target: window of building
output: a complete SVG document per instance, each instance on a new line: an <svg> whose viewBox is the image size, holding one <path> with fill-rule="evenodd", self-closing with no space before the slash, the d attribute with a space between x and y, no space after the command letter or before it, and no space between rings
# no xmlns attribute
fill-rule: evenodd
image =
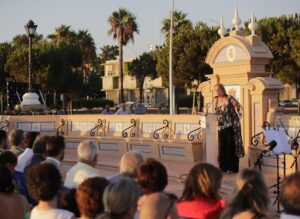
<svg viewBox="0 0 300 219"><path fill-rule="evenodd" d="M111 70L113 70L112 65L106 65L107 71L108 76L112 76L113 75L113 71Z"/></svg>
<svg viewBox="0 0 300 219"><path fill-rule="evenodd" d="M113 89L119 89L119 77L113 77Z"/></svg>

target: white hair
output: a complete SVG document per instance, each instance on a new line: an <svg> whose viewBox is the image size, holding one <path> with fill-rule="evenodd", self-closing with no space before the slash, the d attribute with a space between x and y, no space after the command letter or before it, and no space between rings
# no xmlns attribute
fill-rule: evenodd
<svg viewBox="0 0 300 219"><path fill-rule="evenodd" d="M130 151L126 153L121 157L120 166L120 172L123 173L131 173L135 174L137 170L137 169L144 161L143 155L140 153L136 151Z"/></svg>
<svg viewBox="0 0 300 219"><path fill-rule="evenodd" d="M84 161L92 161L94 159L98 152L99 151L97 143L94 141L85 140L85 141L80 142L77 149L77 155L78 153L79 160Z"/></svg>

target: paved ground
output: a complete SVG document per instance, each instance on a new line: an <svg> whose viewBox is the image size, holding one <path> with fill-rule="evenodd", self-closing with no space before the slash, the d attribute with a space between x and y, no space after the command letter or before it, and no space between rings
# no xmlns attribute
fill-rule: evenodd
<svg viewBox="0 0 300 219"><path fill-rule="evenodd" d="M169 183L166 190L179 196L181 195L183 188L183 183L179 182L179 176L183 174L187 174L191 168L194 164L193 162L185 161L181 161L159 160L166 166L168 173L169 179ZM118 172L118 168L119 164L120 156L104 155L103 154L98 157L98 163L97 167L101 175L105 177L110 176ZM220 192L223 197L227 199L232 193L234 188L237 174L227 174L223 177L221 190ZM68 169L75 164L74 162L75 158L73 157L77 155L67 153L66 158L64 164L65 168ZM276 180L276 176L270 175L265 175L266 181L268 186L274 184ZM274 195L271 191L271 196L274 197Z"/></svg>

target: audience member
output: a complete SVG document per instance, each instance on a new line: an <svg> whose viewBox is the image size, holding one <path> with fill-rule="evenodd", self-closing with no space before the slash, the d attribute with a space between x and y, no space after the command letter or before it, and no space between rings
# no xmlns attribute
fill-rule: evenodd
<svg viewBox="0 0 300 219"><path fill-rule="evenodd" d="M17 166L17 158L15 154L14 154L10 151L4 151L4 152L0 154L0 165L6 166L10 171L12 175L13 173L14 175L16 164Z"/></svg>
<svg viewBox="0 0 300 219"><path fill-rule="evenodd" d="M139 219L177 219L178 217L177 211L175 203L176 201L176 197L171 195L166 194L159 192L150 194L146 199L140 212Z"/></svg>
<svg viewBox="0 0 300 219"><path fill-rule="evenodd" d="M100 175L97 169L95 168L97 164L97 155L99 150L96 142L85 140L87 141L83 141L78 145L77 149L77 153L79 160L75 166L74 166L67 172L65 181L64 186L68 188L75 188L80 184L86 179L88 178L100 176Z"/></svg>
<svg viewBox="0 0 300 219"><path fill-rule="evenodd" d="M1 153L6 150L8 149L7 136L7 134L5 130L0 130L0 153Z"/></svg>
<svg viewBox="0 0 300 219"><path fill-rule="evenodd" d="M15 186L16 192L17 192L25 197L30 204L32 204L32 200L31 200L26 187L25 179L23 173L16 171L15 170L17 163L18 158L17 157L13 152L9 151L5 151L1 154L0 155L0 165L3 165L7 167L10 171L12 175Z"/></svg>
<svg viewBox="0 0 300 219"><path fill-rule="evenodd" d="M144 161L143 155L140 153L136 151L129 151L122 155L120 162L120 172L117 174L108 178L109 182L113 182L125 176L135 179L137 175L137 169L141 166Z"/></svg>
<svg viewBox="0 0 300 219"><path fill-rule="evenodd" d="M221 219L241 219L264 218L273 218L272 211L270 207L270 200L268 194L268 190L264 181L263 177L260 172L253 169L245 169L241 172L240 172L237 178L237 182L236 191L233 197L228 206L221 215Z"/></svg>
<svg viewBox="0 0 300 219"><path fill-rule="evenodd" d="M137 177L137 181L142 189L143 195L139 200L138 203L138 210L140 210L143 204L144 200L147 196L148 195L155 192L163 192L168 183L168 178L167 171L164 165L158 161L155 160L151 158L150 158L146 160L146 162L139 167Z"/></svg>
<svg viewBox="0 0 300 219"><path fill-rule="evenodd" d="M82 219L93 219L97 217L97 215L104 213L103 198L104 189L109 183L105 178L97 177L93 177L95 178L90 178L86 179L83 183L78 186L76 193L76 199L80 213Z"/></svg>
<svg viewBox="0 0 300 219"><path fill-rule="evenodd" d="M33 156L33 152L32 148L35 140L36 138L40 133L38 132L27 132L24 136L24 145L26 149L25 150L22 154L20 154L18 158L18 162L16 167L16 171L22 172L22 173L24 172L24 168L28 165Z"/></svg>
<svg viewBox="0 0 300 219"><path fill-rule="evenodd" d="M24 131L19 129L14 129L9 133L8 140L10 146L9 150L14 153L17 157L22 153L23 153L24 149Z"/></svg>
<svg viewBox="0 0 300 219"><path fill-rule="evenodd" d="M127 177L123 177L123 178L109 184L105 189L103 199L104 208L105 213L96 218L99 219L133 219L136 212L137 201L138 201L140 194L140 190L138 184L133 180Z"/></svg>
<svg viewBox="0 0 300 219"><path fill-rule="evenodd" d="M118 110L117 111L115 114L118 115L129 115L130 113L126 108L126 104L122 103L121 106L122 107Z"/></svg>
<svg viewBox="0 0 300 219"><path fill-rule="evenodd" d="M60 136L51 136L47 139L46 148L47 157L46 160L43 162L49 163L53 165L59 170L63 181L65 178L66 172L64 168L61 166L61 162L64 158L65 148L65 144L64 137Z"/></svg>
<svg viewBox="0 0 300 219"><path fill-rule="evenodd" d="M27 166L26 166L24 170L24 174L26 175L29 168L34 165L38 164L44 161L45 161L47 154L46 149L47 139L49 139L49 136L37 136L37 137L34 142L32 147L33 155Z"/></svg>
<svg viewBox="0 0 300 219"><path fill-rule="evenodd" d="M28 189L31 195L34 199L38 201L38 205L34 207L31 213L31 219L54 219L52 218L59 219L67 219L74 218L74 214L66 210L60 209L57 208L57 196L61 183L61 176L58 169L54 165L47 163L41 163L30 168L28 173L26 182L27 182Z"/></svg>
<svg viewBox="0 0 300 219"><path fill-rule="evenodd" d="M219 193L220 185L221 187L222 174L221 170L208 163L198 163L191 169L187 177L184 188L183 193L177 204L178 213L180 217L186 218L203 219L218 219L225 206L225 201L219 197Z"/></svg>
<svg viewBox="0 0 300 219"><path fill-rule="evenodd" d="M106 105L102 112L102 115L110 115L114 113L110 110L110 106L108 105Z"/></svg>
<svg viewBox="0 0 300 219"><path fill-rule="evenodd" d="M285 208L285 213L281 214L280 218L283 219L293 219L300 218L300 172L296 172L284 178L282 182L280 193L280 201L281 205Z"/></svg>
<svg viewBox="0 0 300 219"><path fill-rule="evenodd" d="M140 99L137 101L137 103L135 107L135 114L145 114L146 113L146 109L145 106Z"/></svg>
<svg viewBox="0 0 300 219"><path fill-rule="evenodd" d="M14 186L12 174L10 170L6 166L2 165L0 165L0 204L1 208L0 219L23 219L26 212L30 211L30 207L25 199L25 198L18 194L14 193L15 186L14 188Z"/></svg>
<svg viewBox="0 0 300 219"><path fill-rule="evenodd" d="M80 214L76 200L76 189L74 188L72 189L68 189L62 192L60 196L59 203L59 208L62 209L67 210L71 212L75 215L76 218L80 217Z"/></svg>

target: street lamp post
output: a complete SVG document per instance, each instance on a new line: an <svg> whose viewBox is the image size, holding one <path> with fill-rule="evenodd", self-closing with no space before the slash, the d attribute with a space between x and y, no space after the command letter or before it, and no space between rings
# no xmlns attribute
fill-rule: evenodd
<svg viewBox="0 0 300 219"><path fill-rule="evenodd" d="M34 37L37 26L32 20L28 20L30 21L24 26L27 33L29 39L29 43L28 66L28 93L25 93L22 98L23 98L21 105L23 110L24 111L28 111L38 109L42 108L39 100L39 96L35 93L32 92L32 80L31 82L32 76L32 38Z"/></svg>
<svg viewBox="0 0 300 219"><path fill-rule="evenodd" d="M31 80L32 74L32 38L34 37L37 27L37 26L32 20L28 20L30 21L24 26L26 31L29 38L29 50L28 59L29 57L28 64L28 92L31 93L32 89L32 85Z"/></svg>
<svg viewBox="0 0 300 219"><path fill-rule="evenodd" d="M175 110L175 103L174 105L175 100L174 96L173 79L172 81L173 75L172 57L173 37L173 20L174 4L174 0L172 0L172 5L170 19L170 32L169 34L170 38L170 42L169 59L169 102L169 111L170 115L173 115Z"/></svg>

